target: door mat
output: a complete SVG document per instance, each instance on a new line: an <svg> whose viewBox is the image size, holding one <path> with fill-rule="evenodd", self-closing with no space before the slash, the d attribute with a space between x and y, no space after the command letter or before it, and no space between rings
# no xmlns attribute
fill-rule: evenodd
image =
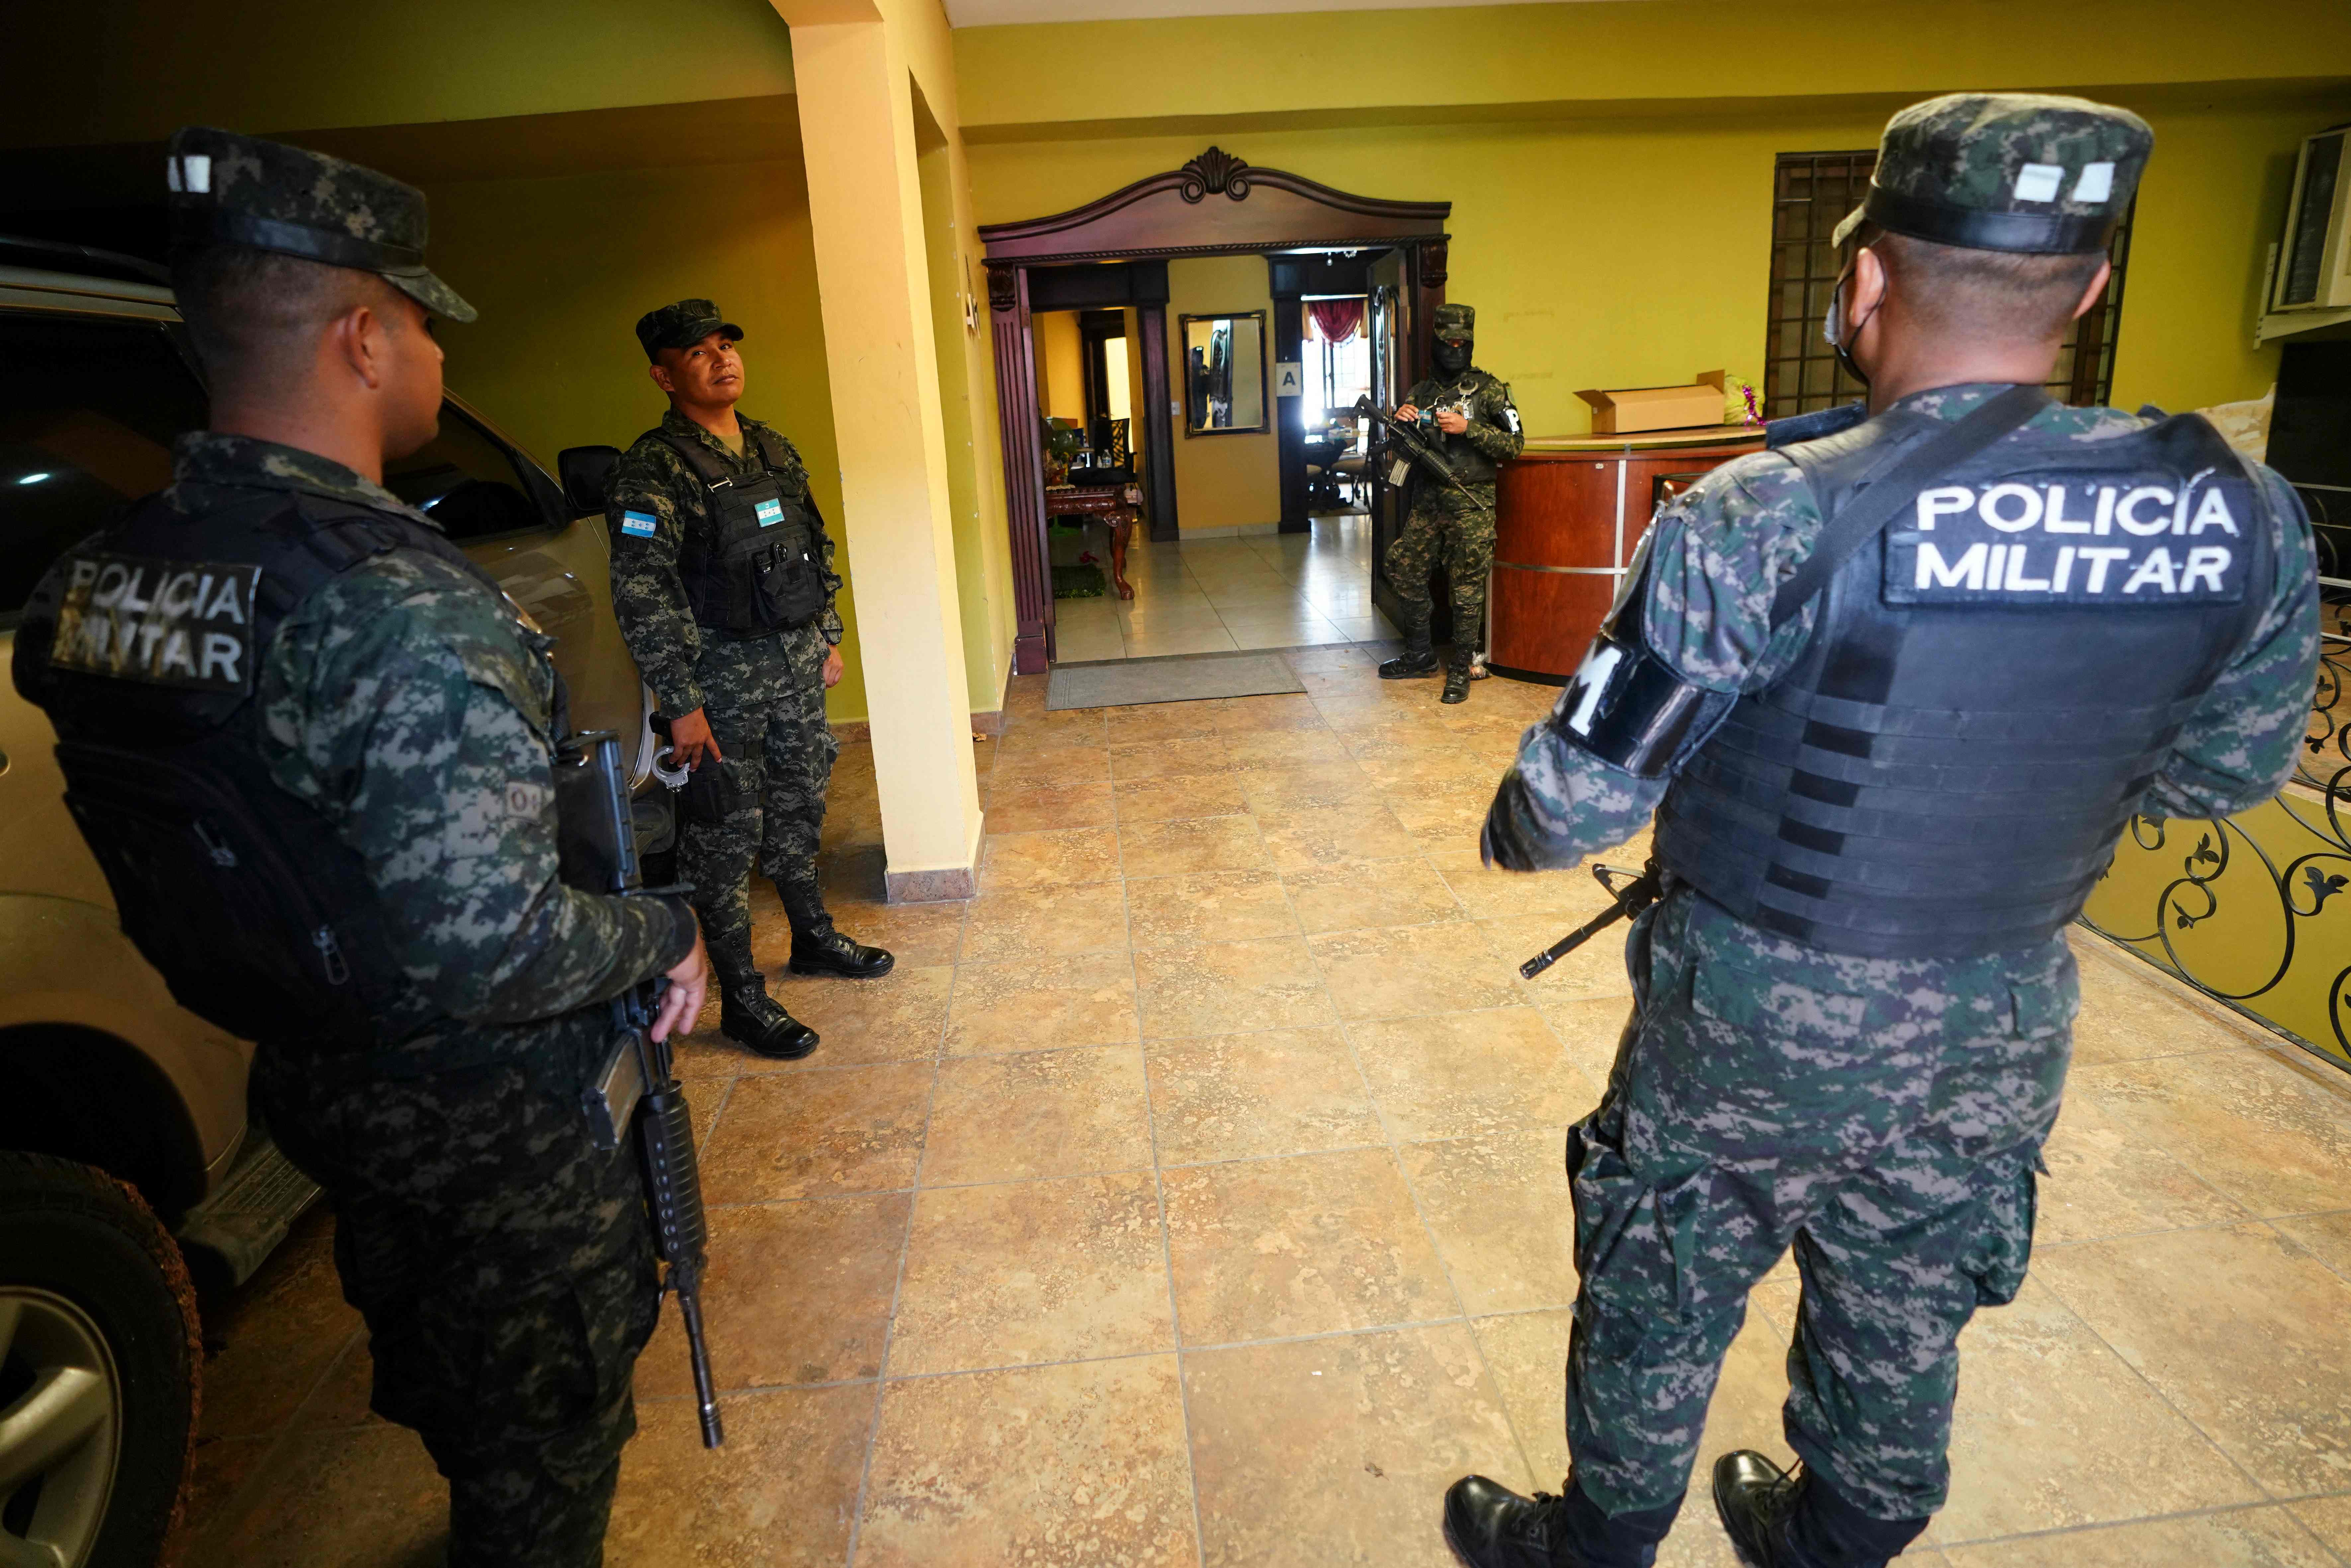
<svg viewBox="0 0 2351 1568"><path fill-rule="evenodd" d="M1302 692L1305 687L1280 655L1273 653L1244 653L1132 660L1087 664L1056 665L1051 671L1045 706L1050 711Z"/></svg>
<svg viewBox="0 0 2351 1568"><path fill-rule="evenodd" d="M1100 566L1090 562L1056 566L1051 567L1053 595L1056 599L1100 598L1105 591L1105 580Z"/></svg>

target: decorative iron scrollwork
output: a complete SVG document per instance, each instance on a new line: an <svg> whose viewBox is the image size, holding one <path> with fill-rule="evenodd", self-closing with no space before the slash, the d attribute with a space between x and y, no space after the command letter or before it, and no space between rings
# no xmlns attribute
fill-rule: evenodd
<svg viewBox="0 0 2351 1568"><path fill-rule="evenodd" d="M2344 1060L2283 1026L2265 1005L2295 969L2304 926L2351 886L2351 706L2344 702L2346 676L2351 676L2351 637L2329 632L2323 648L2303 757L2296 762L2295 784L2277 800L2289 822L2287 842L2262 843L2239 818L2161 821L2134 817L2128 841L2143 852L2162 852L2171 841L2171 831L2195 832L2194 847L2181 857L2179 873L2164 882L2137 929L2110 929L2084 915L2087 927L2156 957L2144 945L2159 944L2164 966L2202 993L2257 1018L2341 1068ZM2241 931L2255 933L2255 950L2265 954L2274 941L2275 960L2253 967L2252 985L2223 986L2198 974L2193 955L2182 954L2174 938L2208 923L2234 919ZM2351 1056L2351 963L2346 963L2324 982L2325 1019L2341 1053ZM2232 897L2249 889L2254 907L2223 904L2222 879L2249 855L2263 875L2229 883ZM2320 975L2345 955L2339 950L2315 952Z"/></svg>
<svg viewBox="0 0 2351 1568"><path fill-rule="evenodd" d="M1179 172L1183 177L1179 191L1186 203L1196 204L1210 193L1223 193L1235 202L1247 198L1249 189L1248 162L1212 145L1206 152L1186 163Z"/></svg>

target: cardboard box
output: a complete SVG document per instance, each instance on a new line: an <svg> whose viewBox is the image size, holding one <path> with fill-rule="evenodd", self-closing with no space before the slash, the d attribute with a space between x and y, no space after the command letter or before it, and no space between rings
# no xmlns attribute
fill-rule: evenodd
<svg viewBox="0 0 2351 1568"><path fill-rule="evenodd" d="M1717 425L1724 423L1727 371L1700 371L1694 384L1665 387L1580 391L1576 394L1593 407L1592 430L1593 434L1615 434L1660 430Z"/></svg>

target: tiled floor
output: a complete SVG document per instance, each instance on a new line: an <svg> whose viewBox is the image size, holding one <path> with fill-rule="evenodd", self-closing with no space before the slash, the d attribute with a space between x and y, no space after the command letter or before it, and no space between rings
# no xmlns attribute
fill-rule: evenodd
<svg viewBox="0 0 2351 1568"><path fill-rule="evenodd" d="M1127 573L1137 597L1125 602L1110 596L1057 601L1057 653L1061 663L1374 641L1395 634L1371 601L1370 519L1359 514L1316 516L1310 534L1262 535L1155 544L1138 538L1130 548ZM1089 529L1083 545L1108 567L1102 531ZM1073 540L1055 551L1076 555Z"/></svg>
<svg viewBox="0 0 2351 1568"><path fill-rule="evenodd" d="M1561 1130L1595 1101L1626 1002L1613 943L1596 943L1530 986L1511 966L1596 905L1588 877L1509 878L1477 867L1472 830L1518 730L1552 694L1496 679L1447 710L1430 683L1379 684L1362 648L1301 653L1307 695L1045 716L1040 681L1019 682L1006 737L979 747L992 828L981 894L965 904L883 906L871 758L844 754L827 835L826 874L846 925L900 954L887 981L784 986L826 1043L802 1065L751 1060L705 1031L685 1050L716 1221L709 1309L730 1443L715 1456L697 1448L680 1343L667 1323L640 1367L643 1429L625 1461L608 1561L633 1564L1439 1566L1438 1497L1466 1469L1555 1488L1565 1466L1559 1385L1573 1292ZM1968 1568L2340 1568L2351 1545L2351 1086L2085 937L2085 1006L2068 1105L2050 1151L2032 1277L2014 1306L1981 1314L1967 1334L1950 1504L1907 1560ZM441 1488L413 1437L367 1416L365 1344L335 1292L325 1222L312 1223L243 1294L209 1374L193 1563L427 1565L442 1530ZM1784 1454L1777 1416L1795 1284L1784 1269L1760 1286L1712 1406L1702 1463L1731 1445ZM1732 1563L1701 1490L1662 1554L1670 1568ZM767 905L766 957L782 957L781 919Z"/></svg>

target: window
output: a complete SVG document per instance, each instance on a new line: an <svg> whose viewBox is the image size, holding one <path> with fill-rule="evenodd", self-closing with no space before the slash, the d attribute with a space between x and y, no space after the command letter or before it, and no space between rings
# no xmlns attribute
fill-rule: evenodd
<svg viewBox="0 0 2351 1568"><path fill-rule="evenodd" d="M386 465L385 487L436 521L452 540L462 542L558 526L549 483L534 467L517 459L454 403L443 403L438 436L417 453Z"/></svg>
<svg viewBox="0 0 2351 1568"><path fill-rule="evenodd" d="M56 557L140 497L170 483L172 443L179 433L204 427L207 409L201 385L160 323L0 312L0 629L15 624L35 583Z"/></svg>
<svg viewBox="0 0 2351 1568"><path fill-rule="evenodd" d="M1771 265L1771 285L1762 392L1763 413L1768 419L1811 412L1861 399L1865 391L1844 371L1822 334L1842 259L1830 235L1866 193L1876 153L1869 151L1780 154L1776 164ZM2110 394L2114 352L2122 305L2132 214L2126 214L2108 248L2114 274L2098 305L2079 320L2064 344L2047 384L2052 394L2074 405L2103 403Z"/></svg>

